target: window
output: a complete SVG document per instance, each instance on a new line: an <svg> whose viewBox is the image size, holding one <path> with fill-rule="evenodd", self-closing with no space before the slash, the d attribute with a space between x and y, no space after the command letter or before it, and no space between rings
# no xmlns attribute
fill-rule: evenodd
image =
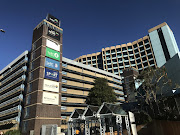
<svg viewBox="0 0 180 135"><path fill-rule="evenodd" d="M149 42L147 38L145 41L144 39L144 43L148 43Z"/></svg>
<svg viewBox="0 0 180 135"><path fill-rule="evenodd" d="M63 67L67 67L67 64L63 63L62 64Z"/></svg>
<svg viewBox="0 0 180 135"><path fill-rule="evenodd" d="M67 72L63 71L62 72L63 75L67 75Z"/></svg>
<svg viewBox="0 0 180 135"><path fill-rule="evenodd" d="M67 88L61 88L61 91L66 92L67 92Z"/></svg>
<svg viewBox="0 0 180 135"><path fill-rule="evenodd" d="M35 59L35 52L32 52L31 55L31 60Z"/></svg>
<svg viewBox="0 0 180 135"><path fill-rule="evenodd" d="M63 80L62 78L62 82L65 83L68 81L64 79Z"/></svg>
<svg viewBox="0 0 180 135"><path fill-rule="evenodd" d="M28 122L29 121L24 121L23 124L22 128L22 132L25 133L27 132Z"/></svg>
<svg viewBox="0 0 180 135"><path fill-rule="evenodd" d="M30 70L34 69L34 62L31 62L30 66Z"/></svg>
<svg viewBox="0 0 180 135"><path fill-rule="evenodd" d="M66 110L68 108L65 106L61 106L61 110Z"/></svg>
<svg viewBox="0 0 180 135"><path fill-rule="evenodd" d="M96 56L93 56L92 59L96 59Z"/></svg>
<svg viewBox="0 0 180 135"><path fill-rule="evenodd" d="M138 47L137 46L137 44L133 45L134 48Z"/></svg>
<svg viewBox="0 0 180 135"><path fill-rule="evenodd" d="M33 73L32 71L29 75L29 81L33 80Z"/></svg>
<svg viewBox="0 0 180 135"><path fill-rule="evenodd" d="M91 57L87 57L87 60L91 60Z"/></svg>
<svg viewBox="0 0 180 135"><path fill-rule="evenodd" d="M139 41L139 46L144 44L143 43L142 40L140 43Z"/></svg>
<svg viewBox="0 0 180 135"><path fill-rule="evenodd" d="M111 53L114 53L115 51L115 49L111 50Z"/></svg>
<svg viewBox="0 0 180 135"><path fill-rule="evenodd" d="M128 49L132 49L132 46L128 46Z"/></svg>
<svg viewBox="0 0 180 135"><path fill-rule="evenodd" d="M27 91L28 93L32 92L32 83L29 83L28 86Z"/></svg>
<svg viewBox="0 0 180 135"><path fill-rule="evenodd" d="M28 95L26 98L26 105L30 104L31 100L31 95Z"/></svg>
<svg viewBox="0 0 180 135"><path fill-rule="evenodd" d="M61 101L67 101L67 97L61 97Z"/></svg>
<svg viewBox="0 0 180 135"><path fill-rule="evenodd" d="M29 107L28 107L26 108L25 109L24 114L24 118L28 118L29 116Z"/></svg>
<svg viewBox="0 0 180 135"><path fill-rule="evenodd" d="M36 42L35 42L32 47L32 50L35 50L37 46Z"/></svg>

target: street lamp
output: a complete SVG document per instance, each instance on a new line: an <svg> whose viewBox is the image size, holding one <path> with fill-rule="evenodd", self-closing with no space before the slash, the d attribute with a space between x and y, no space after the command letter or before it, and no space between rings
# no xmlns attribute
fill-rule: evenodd
<svg viewBox="0 0 180 135"><path fill-rule="evenodd" d="M5 33L6 32L2 29L0 29L1 32Z"/></svg>

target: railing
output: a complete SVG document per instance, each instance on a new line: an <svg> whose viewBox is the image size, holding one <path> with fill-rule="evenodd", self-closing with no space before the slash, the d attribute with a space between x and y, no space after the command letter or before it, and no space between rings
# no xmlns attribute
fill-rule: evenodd
<svg viewBox="0 0 180 135"><path fill-rule="evenodd" d="M14 70L22 64L28 62L28 57L25 57L25 58L13 67L3 74L1 75L4 77Z"/></svg>
<svg viewBox="0 0 180 135"><path fill-rule="evenodd" d="M21 105L19 105L17 106L4 111L0 112L0 117L1 117L8 114L15 112L20 112L22 109Z"/></svg>
<svg viewBox="0 0 180 135"><path fill-rule="evenodd" d="M4 102L0 104L0 108L4 107L5 106L11 104L9 103L14 103L16 101L22 100L21 101L23 100L23 95L21 93L20 95L13 98Z"/></svg>
<svg viewBox="0 0 180 135"><path fill-rule="evenodd" d="M114 92L119 94L124 95L124 92L116 90L114 90Z"/></svg>
<svg viewBox="0 0 180 135"><path fill-rule="evenodd" d="M123 97L119 97L116 99L121 100L125 100L125 98Z"/></svg>
<svg viewBox="0 0 180 135"><path fill-rule="evenodd" d="M123 89L123 87L119 85L114 84L114 88L115 87Z"/></svg>
<svg viewBox="0 0 180 135"><path fill-rule="evenodd" d="M22 72L27 70L27 66L23 66L23 67L11 75L7 78L1 82L1 86L2 85L6 82L11 79L15 76L21 73Z"/></svg>
<svg viewBox="0 0 180 135"><path fill-rule="evenodd" d="M0 89L0 93L10 87L14 85L15 84L16 84L21 81L23 80L24 82L26 78L26 75L22 75L22 76L18 78L12 82Z"/></svg>
<svg viewBox="0 0 180 135"><path fill-rule="evenodd" d="M21 85L10 91L0 96L0 100L1 100L6 97L15 93L20 90L24 90L24 86L25 88L24 84L21 84Z"/></svg>
<svg viewBox="0 0 180 135"><path fill-rule="evenodd" d="M9 123L13 123L13 121L18 122L20 121L19 117L13 117L15 118L11 118L6 120L0 121L0 125L8 124Z"/></svg>

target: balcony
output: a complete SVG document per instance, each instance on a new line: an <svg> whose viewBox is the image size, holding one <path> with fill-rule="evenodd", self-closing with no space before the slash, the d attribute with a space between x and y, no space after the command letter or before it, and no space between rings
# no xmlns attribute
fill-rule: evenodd
<svg viewBox="0 0 180 135"><path fill-rule="evenodd" d="M4 111L0 112L0 117L4 116L17 112L21 112L22 108L22 106L20 105L17 106Z"/></svg>
<svg viewBox="0 0 180 135"><path fill-rule="evenodd" d="M9 74L9 73L13 71L17 68L24 63L27 63L28 61L28 57L25 57L25 58L13 67L3 74L1 75L4 77Z"/></svg>
<svg viewBox="0 0 180 135"><path fill-rule="evenodd" d="M24 84L21 84L20 86L4 94L0 96L0 100L1 100L11 95L13 95L13 94L18 92L19 91L24 90L24 86L25 88Z"/></svg>
<svg viewBox="0 0 180 135"><path fill-rule="evenodd" d="M123 87L119 85L114 84L113 86L118 88L123 89Z"/></svg>
<svg viewBox="0 0 180 135"><path fill-rule="evenodd" d="M114 90L115 93L118 94L124 95L124 92L118 90Z"/></svg>
<svg viewBox="0 0 180 135"><path fill-rule="evenodd" d="M125 101L125 98L123 97L118 97L117 100Z"/></svg>
<svg viewBox="0 0 180 135"><path fill-rule="evenodd" d="M6 120L0 121L0 125L3 125L13 123L13 124L18 123L20 122L20 118L18 117L13 117L15 118L11 118Z"/></svg>
<svg viewBox="0 0 180 135"><path fill-rule="evenodd" d="M22 75L22 76L18 78L12 82L0 89L0 93L5 90L14 85L21 81L25 81L26 77L26 75Z"/></svg>
<svg viewBox="0 0 180 135"><path fill-rule="evenodd" d="M2 85L8 81L22 72L25 72L27 70L27 66L23 66L23 67L11 75L1 82L1 86Z"/></svg>
<svg viewBox="0 0 180 135"><path fill-rule="evenodd" d="M7 106L14 103L18 101L22 101L23 99L23 95L21 93L20 95L13 98L4 102L0 104L0 108Z"/></svg>

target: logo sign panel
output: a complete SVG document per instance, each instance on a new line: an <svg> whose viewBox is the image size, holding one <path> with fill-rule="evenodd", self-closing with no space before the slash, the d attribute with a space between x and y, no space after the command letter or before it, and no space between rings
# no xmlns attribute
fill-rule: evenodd
<svg viewBox="0 0 180 135"><path fill-rule="evenodd" d="M59 92L59 82L52 81L45 79L44 78L43 89L44 90L45 90L53 92Z"/></svg>
<svg viewBox="0 0 180 135"><path fill-rule="evenodd" d="M51 79L52 80L59 81L59 72L57 71L52 70L45 68L45 73L44 78Z"/></svg>
<svg viewBox="0 0 180 135"><path fill-rule="evenodd" d="M60 70L60 65L58 61L53 60L49 58L46 58L45 63L45 67L51 68L56 70Z"/></svg>
<svg viewBox="0 0 180 135"><path fill-rule="evenodd" d="M56 60L60 61L60 52L58 52L54 50L47 47L46 48L46 56Z"/></svg>
<svg viewBox="0 0 180 135"><path fill-rule="evenodd" d="M47 104L59 105L59 94L51 93L47 92L43 92L42 103Z"/></svg>
<svg viewBox="0 0 180 135"><path fill-rule="evenodd" d="M57 51L60 51L60 45L59 45L56 43L52 41L47 39L46 42L46 46L53 49Z"/></svg>
<svg viewBox="0 0 180 135"><path fill-rule="evenodd" d="M57 26L60 27L60 23L59 19L58 19L53 16L49 14L48 13L47 19L48 21Z"/></svg>
<svg viewBox="0 0 180 135"><path fill-rule="evenodd" d="M48 30L47 35L57 40L60 40L60 33L49 27L48 26Z"/></svg>

